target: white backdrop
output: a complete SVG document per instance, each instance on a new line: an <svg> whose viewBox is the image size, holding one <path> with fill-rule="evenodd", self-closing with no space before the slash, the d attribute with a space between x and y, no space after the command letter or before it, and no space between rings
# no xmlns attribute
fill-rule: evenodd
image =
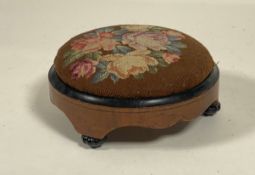
<svg viewBox="0 0 255 175"><path fill-rule="evenodd" d="M43 175L47 174L62 175L72 174L76 175L85 174L114 174L141 175L178 174L211 175L215 174L250 175L255 175L255 109L254 105L255 93L255 61L254 57L255 45L255 4L253 0L243 1L239 0L211 1L194 0L184 1L153 0L100 1L96 0L90 1L81 0L65 1L0 0L0 79L1 83L0 94L0 175ZM92 150L81 143L80 137L63 114L49 102L48 95L47 72L52 64L58 48L69 38L84 31L98 27L127 23L153 24L177 29L193 36L199 40L208 48L221 70L221 78L220 97L223 109L213 118L199 118L181 130L177 128L162 130L137 130L123 129L113 133L109 140L100 149Z"/></svg>

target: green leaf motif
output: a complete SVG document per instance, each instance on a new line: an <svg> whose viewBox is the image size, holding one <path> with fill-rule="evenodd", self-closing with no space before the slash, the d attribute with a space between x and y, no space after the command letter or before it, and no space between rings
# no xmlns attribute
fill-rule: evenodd
<svg viewBox="0 0 255 175"><path fill-rule="evenodd" d="M120 79L114 74L110 74L110 77L113 82L115 83Z"/></svg>
<svg viewBox="0 0 255 175"><path fill-rule="evenodd" d="M171 45L177 48L187 48L187 45L181 42L177 42L179 41L176 42L172 42Z"/></svg>
<svg viewBox="0 0 255 175"><path fill-rule="evenodd" d="M64 58L68 57L74 53L75 52L71 50L67 50L69 51L65 52L63 56L64 56Z"/></svg>
<svg viewBox="0 0 255 175"><path fill-rule="evenodd" d="M112 32L116 35L117 35L121 36L129 31L125 29L120 29Z"/></svg>
<svg viewBox="0 0 255 175"><path fill-rule="evenodd" d="M139 74L133 75L135 79L140 80L144 78L143 74L141 73Z"/></svg>
<svg viewBox="0 0 255 175"><path fill-rule="evenodd" d="M158 69L157 70L157 66L149 66L149 72L153 74L157 73Z"/></svg>
<svg viewBox="0 0 255 175"><path fill-rule="evenodd" d="M115 29L112 27L102 27L104 28L99 28L94 31L98 33L101 32L111 32Z"/></svg>
<svg viewBox="0 0 255 175"><path fill-rule="evenodd" d="M106 71L97 71L93 77L92 80L93 83L97 83L105 79L109 76L109 73Z"/></svg>
<svg viewBox="0 0 255 175"><path fill-rule="evenodd" d="M99 60L97 59L101 57L101 52L93 52L85 54L85 56L94 60Z"/></svg>
<svg viewBox="0 0 255 175"><path fill-rule="evenodd" d="M113 39L118 42L121 42L122 40L122 36L120 35L116 35L118 36L114 36Z"/></svg>
<svg viewBox="0 0 255 175"><path fill-rule="evenodd" d="M124 55L133 50L129 47L125 46L117 46L113 49L113 53L116 54L124 54Z"/></svg>
<svg viewBox="0 0 255 175"><path fill-rule="evenodd" d="M103 71L105 71L107 67L108 63L107 61L100 61L97 65L96 67L102 70Z"/></svg>
<svg viewBox="0 0 255 175"><path fill-rule="evenodd" d="M64 56L65 60L64 61L64 66L68 66L70 64L74 62L82 57L89 58L96 61L97 60L101 57L101 52L98 51L98 52L87 53L83 51L69 51L65 53Z"/></svg>
<svg viewBox="0 0 255 175"><path fill-rule="evenodd" d="M85 52L74 51L70 51L64 55L65 59L64 62L64 66L67 66L73 62L77 60L86 54Z"/></svg>
<svg viewBox="0 0 255 175"><path fill-rule="evenodd" d="M160 51L152 51L150 55L155 58L162 58L162 52Z"/></svg>
<svg viewBox="0 0 255 175"><path fill-rule="evenodd" d="M167 48L168 51L172 53L181 53L181 50L174 46L170 45L168 45Z"/></svg>
<svg viewBox="0 0 255 175"><path fill-rule="evenodd" d="M162 29L162 27L155 26L151 28L150 27L150 31L155 32L160 32Z"/></svg>
<svg viewBox="0 0 255 175"><path fill-rule="evenodd" d="M164 58L158 58L157 60L159 64L159 66L163 67L167 67L168 66L168 62L167 64L163 59Z"/></svg>

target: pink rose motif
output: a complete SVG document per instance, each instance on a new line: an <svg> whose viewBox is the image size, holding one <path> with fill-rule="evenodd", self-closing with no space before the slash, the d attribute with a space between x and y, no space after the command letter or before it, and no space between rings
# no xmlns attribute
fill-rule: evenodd
<svg viewBox="0 0 255 175"><path fill-rule="evenodd" d="M179 55L166 52L167 53L163 53L162 58L163 56L164 61L168 63L169 64L177 62L180 58L180 56Z"/></svg>
<svg viewBox="0 0 255 175"><path fill-rule="evenodd" d="M97 38L80 38L76 40L74 40L71 44L71 49L77 51L85 50L89 52L90 51L92 52L97 50L100 49L98 45L99 44L94 44L97 42Z"/></svg>
<svg viewBox="0 0 255 175"><path fill-rule="evenodd" d="M80 60L71 65L70 69L72 74L72 79L77 79L85 76L88 79L92 75L94 74L96 70L96 66L98 62L97 61L93 61L89 59L83 59L85 60Z"/></svg>
<svg viewBox="0 0 255 175"><path fill-rule="evenodd" d="M93 35L89 34L85 34L83 37L73 41L71 44L71 49L77 51L92 52L98 51L98 50L102 49L106 51L109 51L113 49L119 43L112 39L114 35L112 32L97 32L97 33Z"/></svg>
<svg viewBox="0 0 255 175"><path fill-rule="evenodd" d="M138 50L143 50L150 49L156 51L164 50L168 49L166 47L169 43L167 35L163 33L159 32L158 33L152 32L134 32L132 33L128 33L123 35L123 39L122 42L123 44L127 44L131 47Z"/></svg>

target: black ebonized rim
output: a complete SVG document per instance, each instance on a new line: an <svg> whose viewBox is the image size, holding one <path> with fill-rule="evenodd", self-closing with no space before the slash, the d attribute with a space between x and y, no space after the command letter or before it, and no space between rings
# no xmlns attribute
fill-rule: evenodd
<svg viewBox="0 0 255 175"><path fill-rule="evenodd" d="M209 89L216 83L219 78L219 70L217 66L218 65L215 65L212 72L209 75L202 83L195 87L191 89L181 93L175 94L168 96L152 98L124 98L104 97L95 95L84 92L79 91L69 86L62 81L58 76L55 70L55 67L53 66L50 68L48 76L50 82L53 87L61 93L69 97L88 103L100 105L114 107L119 107L134 108L147 107L171 104L187 100L199 95L204 91Z"/></svg>

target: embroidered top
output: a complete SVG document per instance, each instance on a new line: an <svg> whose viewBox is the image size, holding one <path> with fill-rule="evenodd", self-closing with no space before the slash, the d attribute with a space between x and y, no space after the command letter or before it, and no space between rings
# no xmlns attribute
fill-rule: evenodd
<svg viewBox="0 0 255 175"><path fill-rule="evenodd" d="M149 25L119 25L100 28L83 33L69 40L59 51L55 59L55 64L56 70L60 78L66 83L78 90L101 96L132 97L150 97L163 96L184 91L202 82L209 74L214 64L208 52L202 45L192 38L185 34L174 30L162 27Z"/></svg>

